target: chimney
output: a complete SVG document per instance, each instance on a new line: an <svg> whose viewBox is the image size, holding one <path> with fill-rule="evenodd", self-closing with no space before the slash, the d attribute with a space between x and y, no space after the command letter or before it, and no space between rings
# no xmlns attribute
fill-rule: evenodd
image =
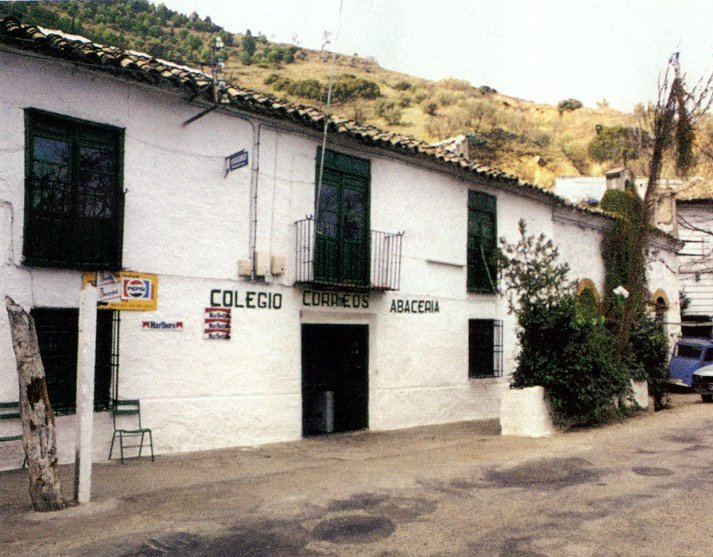
<svg viewBox="0 0 713 557"><path fill-rule="evenodd" d="M667 181L664 187L660 182L657 188L655 197L654 214L654 225L677 237L678 236L677 223L676 198L676 192Z"/></svg>
<svg viewBox="0 0 713 557"><path fill-rule="evenodd" d="M621 167L612 169L605 173L607 190L614 189L621 191L635 191L635 176L629 168L625 167Z"/></svg>

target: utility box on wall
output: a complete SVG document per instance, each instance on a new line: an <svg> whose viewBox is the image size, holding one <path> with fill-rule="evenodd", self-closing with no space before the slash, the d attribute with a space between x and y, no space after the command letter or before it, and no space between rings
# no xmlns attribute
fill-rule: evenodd
<svg viewBox="0 0 713 557"><path fill-rule="evenodd" d="M269 255L265 252L255 252L255 275L263 277L268 275L270 271L270 260Z"/></svg>
<svg viewBox="0 0 713 557"><path fill-rule="evenodd" d="M286 262L286 258L282 256L273 256L271 259L271 273L277 276L281 275L285 273Z"/></svg>
<svg viewBox="0 0 713 557"><path fill-rule="evenodd" d="M252 277L252 262L249 260L238 260L238 275L242 277Z"/></svg>

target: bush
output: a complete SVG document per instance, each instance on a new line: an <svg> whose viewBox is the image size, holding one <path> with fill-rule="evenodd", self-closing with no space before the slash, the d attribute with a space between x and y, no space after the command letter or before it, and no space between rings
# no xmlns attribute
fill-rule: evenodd
<svg viewBox="0 0 713 557"><path fill-rule="evenodd" d="M659 410L669 407L665 388L668 376L668 344L661 321L643 315L635 325L630 335L631 352L634 358L638 373L634 378L640 380L646 380L648 385L650 395L654 397L654 409Z"/></svg>
<svg viewBox="0 0 713 557"><path fill-rule="evenodd" d="M412 100L410 96L406 95L401 95L399 98L399 104L402 108L406 108L410 105Z"/></svg>
<svg viewBox="0 0 713 557"><path fill-rule="evenodd" d="M527 235L525 222L520 220L520 240L515 244L509 244L502 238L499 258L511 312L517 312L519 329L517 334L520 345L512 386L517 388L543 386L552 409L554 422L561 427L600 424L624 413L617 401L630 396L629 369L630 362L618 360L615 353L615 339L605 326L604 318L593 314L585 305L578 305L572 283L568 280L569 266L558 262L558 248L543 235L536 237Z"/></svg>
<svg viewBox="0 0 713 557"><path fill-rule="evenodd" d="M552 139L550 135L546 132L537 133L533 141L536 146L542 148L547 148L551 143Z"/></svg>
<svg viewBox="0 0 713 557"><path fill-rule="evenodd" d="M344 101L356 98L375 99L380 96L380 90L378 85L374 82L356 77L350 74L344 74L336 77L333 87L333 99L337 101Z"/></svg>
<svg viewBox="0 0 713 557"><path fill-rule="evenodd" d="M280 79L280 75L275 73L272 74L271 74L264 80L264 84L267 85L271 85L275 83Z"/></svg>
<svg viewBox="0 0 713 557"><path fill-rule="evenodd" d="M423 113L431 116L435 116L437 115L438 105L436 102L424 102L421 107Z"/></svg>
<svg viewBox="0 0 713 557"><path fill-rule="evenodd" d="M376 83L353 76L349 74L345 74L336 78L332 90L332 101L341 102L358 98L374 99L380 96L380 90ZM275 90L287 92L292 95L319 101L325 101L327 97L327 86L314 79L294 80L285 77L281 77L277 74L272 74L265 79L265 84L272 85Z"/></svg>
<svg viewBox="0 0 713 557"><path fill-rule="evenodd" d="M400 107L395 102L384 99L380 99L376 105L377 114L381 117L390 125L397 125L401 123L402 112Z"/></svg>
<svg viewBox="0 0 713 557"><path fill-rule="evenodd" d="M558 104L558 111L560 116L566 111L574 111L582 108L583 104L577 99L570 98L560 101Z"/></svg>
<svg viewBox="0 0 713 557"><path fill-rule="evenodd" d="M630 394L628 367L617 359L614 352L614 339L601 318L589 319L581 315L577 308L575 296L567 295L551 305L541 303L527 304L518 315L520 351L512 385L517 388L543 386L552 409L554 422L561 427L600 424L622 415L617 401Z"/></svg>
<svg viewBox="0 0 713 557"><path fill-rule="evenodd" d="M393 86L393 88L402 91L409 89L413 86L410 82L403 80L396 82Z"/></svg>

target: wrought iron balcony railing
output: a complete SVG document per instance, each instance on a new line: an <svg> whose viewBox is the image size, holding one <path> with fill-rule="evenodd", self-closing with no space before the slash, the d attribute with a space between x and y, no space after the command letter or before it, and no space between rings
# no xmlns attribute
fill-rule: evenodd
<svg viewBox="0 0 713 557"><path fill-rule="evenodd" d="M345 234L324 226L316 227L314 218L310 216L295 223L296 229L296 282L313 287L336 288L351 290L399 290L400 280L403 232L393 233L370 230L361 235L352 230Z"/></svg>

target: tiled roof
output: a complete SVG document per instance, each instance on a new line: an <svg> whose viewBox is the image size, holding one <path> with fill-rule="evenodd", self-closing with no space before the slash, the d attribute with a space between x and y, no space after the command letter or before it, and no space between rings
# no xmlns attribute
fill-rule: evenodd
<svg viewBox="0 0 713 557"><path fill-rule="evenodd" d="M0 18L0 42L42 56L68 60L95 69L134 80L157 84L170 84L193 94L208 96L212 94L212 78L203 71L152 57L147 54L94 43L85 38L22 23L14 17ZM412 137L383 130L373 126L361 125L352 120L331 116L317 108L276 99L267 95L229 83L224 91L230 101L226 106L249 112L291 121L313 129L322 130L328 117L328 130L357 140L365 144L381 147L413 157L446 164L450 168L456 167L502 184L510 184L530 191L560 205L573 207L580 211L602 215L597 211L572 205L558 196L535 185L522 181L517 177L454 154L441 147L423 142Z"/></svg>
<svg viewBox="0 0 713 557"><path fill-rule="evenodd" d="M704 201L709 202L713 200L713 182L705 179L694 179L676 189L676 197L677 201L690 202Z"/></svg>

